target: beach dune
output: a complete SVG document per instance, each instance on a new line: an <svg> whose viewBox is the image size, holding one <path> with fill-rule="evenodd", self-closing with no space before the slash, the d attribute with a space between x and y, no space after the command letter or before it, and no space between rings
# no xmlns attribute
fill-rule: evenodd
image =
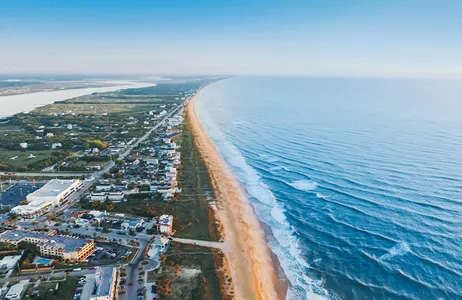
<svg viewBox="0 0 462 300"><path fill-rule="evenodd" d="M219 217L224 229L225 242L231 251L226 253L226 257L230 274L233 279L234 299L256 299L260 300L284 299L285 295L277 289L278 281L276 270L276 265L271 256L271 252L268 246L265 234L241 183L237 179L208 136L196 114L195 103L200 96L200 92L188 103L187 110L191 129L195 137L196 145L204 158L208 168L219 206Z"/></svg>

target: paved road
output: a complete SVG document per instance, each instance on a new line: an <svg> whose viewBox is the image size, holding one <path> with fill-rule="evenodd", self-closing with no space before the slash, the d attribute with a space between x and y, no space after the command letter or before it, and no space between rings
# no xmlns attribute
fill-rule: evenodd
<svg viewBox="0 0 462 300"><path fill-rule="evenodd" d="M15 176L28 176L35 177L39 176L48 177L79 177L83 175L89 175L92 173L72 172L0 172L0 175L9 175L13 174Z"/></svg>
<svg viewBox="0 0 462 300"><path fill-rule="evenodd" d="M27 280L32 278L36 278L39 276L47 277L50 275L56 277L63 277L66 275L65 271L61 270L57 270L59 271L55 271L51 272L50 271L42 272L32 272L22 276L6 278L0 278L0 283L1 283L20 280ZM83 269L80 271L73 271L69 274L72 276L81 276L94 273L96 271L88 269Z"/></svg>
<svg viewBox="0 0 462 300"><path fill-rule="evenodd" d="M8 175L13 174L19 176L33 176L62 177L78 177L84 175L92 175L88 172L0 172L0 175ZM149 135L165 123L165 121L169 118L185 105L185 101L179 105L173 110L165 116L162 120L149 130L146 134L141 137L134 143L125 149L125 151L119 155L119 159L123 159L138 145L149 137ZM114 162L109 162L101 171L95 172L93 177L97 177L100 178L106 172L110 170L115 164Z"/></svg>
<svg viewBox="0 0 462 300"><path fill-rule="evenodd" d="M220 249L225 252L229 252L230 250L229 246L225 243L221 242L217 242L200 240L189 239L179 238L173 238L173 241L181 243L190 244Z"/></svg>

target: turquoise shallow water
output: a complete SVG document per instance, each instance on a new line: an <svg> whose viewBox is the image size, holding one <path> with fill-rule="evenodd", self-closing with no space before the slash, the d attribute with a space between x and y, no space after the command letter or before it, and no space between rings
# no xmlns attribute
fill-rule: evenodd
<svg viewBox="0 0 462 300"><path fill-rule="evenodd" d="M462 81L449 80L364 79L237 77L215 83L205 89L197 104L198 115L219 151L244 185L260 219L271 227L272 233L268 238L271 249L278 257L291 285L288 294L289 299L331 298L336 299L462 299Z"/></svg>

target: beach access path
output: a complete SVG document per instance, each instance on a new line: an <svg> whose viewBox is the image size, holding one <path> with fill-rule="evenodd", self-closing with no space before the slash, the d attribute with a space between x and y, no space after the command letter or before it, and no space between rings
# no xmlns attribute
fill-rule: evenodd
<svg viewBox="0 0 462 300"><path fill-rule="evenodd" d="M193 244L195 245L207 247L219 249L225 252L229 252L231 250L229 246L229 245L224 242L217 242L201 240L190 239L180 238L175 238L175 237L171 239L175 242L187 244Z"/></svg>

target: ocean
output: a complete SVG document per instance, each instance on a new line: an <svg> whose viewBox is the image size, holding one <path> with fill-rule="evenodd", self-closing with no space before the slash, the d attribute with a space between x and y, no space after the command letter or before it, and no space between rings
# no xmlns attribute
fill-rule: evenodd
<svg viewBox="0 0 462 300"><path fill-rule="evenodd" d="M267 239L271 249L276 255L290 283L287 299L462 299L462 81L433 79L378 79L235 77L217 82L205 88L196 105L198 115L207 133L245 188L260 220L272 229Z"/></svg>

